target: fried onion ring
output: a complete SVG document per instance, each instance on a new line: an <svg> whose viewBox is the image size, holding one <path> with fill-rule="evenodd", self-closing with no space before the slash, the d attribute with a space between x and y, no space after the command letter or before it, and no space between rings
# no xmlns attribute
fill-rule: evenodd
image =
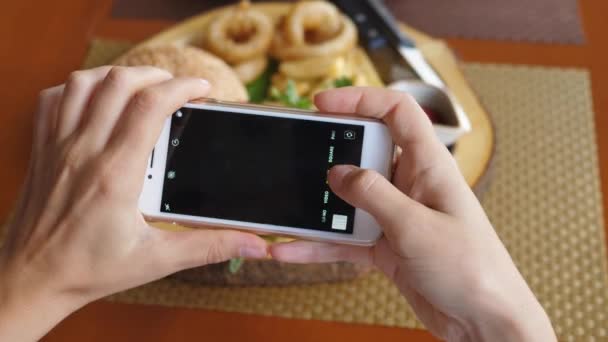
<svg viewBox="0 0 608 342"><path fill-rule="evenodd" d="M205 43L207 49L231 64L236 64L246 61L251 60L266 54L272 41L274 31L273 22L266 14L249 6L249 1L244 1L239 5L223 13L218 15L211 23L208 28Z"/></svg>
<svg viewBox="0 0 608 342"><path fill-rule="evenodd" d="M341 27L333 36L326 40L320 42L308 43L297 45L292 44L288 42L282 30L277 31L273 40L270 52L272 56L280 60L288 60L327 56L335 56L343 54L356 46L357 42L357 30L353 22L345 16L341 14ZM285 20L283 25L287 24L288 20Z"/></svg>
<svg viewBox="0 0 608 342"><path fill-rule="evenodd" d="M241 81L245 84L249 83L257 79L266 69L268 65L268 58L265 56L261 56L254 59L248 61L242 62L233 66L233 69L236 73Z"/></svg>
<svg viewBox="0 0 608 342"><path fill-rule="evenodd" d="M295 4L286 19L284 30L286 40L292 45L302 45L307 43L307 41L322 41L334 35L340 30L342 23L339 10L332 4L324 1L305 1Z"/></svg>

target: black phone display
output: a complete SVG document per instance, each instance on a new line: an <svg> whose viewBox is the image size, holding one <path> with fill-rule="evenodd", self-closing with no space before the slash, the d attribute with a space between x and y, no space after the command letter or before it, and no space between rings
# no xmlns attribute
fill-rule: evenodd
<svg viewBox="0 0 608 342"><path fill-rule="evenodd" d="M354 225L355 209L332 193L327 183L327 171L336 164L347 164L360 165L365 130L363 125L353 125L257 115L247 115L220 111L184 108L172 115L165 176L162 192L161 212L318 230L352 234Z"/></svg>

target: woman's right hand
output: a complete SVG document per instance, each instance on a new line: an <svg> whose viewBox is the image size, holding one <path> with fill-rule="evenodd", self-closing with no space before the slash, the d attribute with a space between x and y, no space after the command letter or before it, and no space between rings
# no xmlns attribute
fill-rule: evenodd
<svg viewBox="0 0 608 342"><path fill-rule="evenodd" d="M319 111L381 119L389 126L396 144L402 149L394 175L393 184L377 173L352 166L336 166L330 172L329 183L335 193L349 203L370 213L383 227L384 235L375 247L360 247L301 241L271 246L271 254L279 261L302 263L344 261L375 265L393 280L421 320L437 337L448 340L531 341L550 341L557 340L548 317L520 274L485 214L480 204L468 186L449 152L436 137L431 122L415 101L408 95L383 89L363 88L345 88L321 93L314 99Z"/></svg>

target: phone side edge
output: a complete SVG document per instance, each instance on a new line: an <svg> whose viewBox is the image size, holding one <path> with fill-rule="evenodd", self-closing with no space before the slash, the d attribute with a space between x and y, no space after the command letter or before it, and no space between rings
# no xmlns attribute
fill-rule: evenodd
<svg viewBox="0 0 608 342"><path fill-rule="evenodd" d="M165 172L171 125L171 116L166 120L156 144L154 148L154 161L152 165L149 160L144 176L143 174L144 179L141 193L139 198L138 205L139 209L145 217L160 214L161 210L162 193L165 177Z"/></svg>
<svg viewBox="0 0 608 342"><path fill-rule="evenodd" d="M394 144L388 128L386 125L379 123L367 123L364 138L361 164L361 168L373 170L377 172L384 177L390 180L394 153ZM357 208L355 214L355 219L354 238L366 245L373 245L382 236L382 232L381 228L374 218L368 213L361 209Z"/></svg>

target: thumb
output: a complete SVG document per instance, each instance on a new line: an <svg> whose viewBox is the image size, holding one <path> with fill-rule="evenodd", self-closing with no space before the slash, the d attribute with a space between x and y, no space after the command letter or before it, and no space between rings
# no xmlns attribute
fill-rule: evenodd
<svg viewBox="0 0 608 342"><path fill-rule="evenodd" d="M421 204L411 199L399 190L383 176L377 172L360 168L350 165L339 165L332 168L329 173L328 179L330 187L335 194L350 204L367 212L375 218L382 228L389 241L401 241L405 234L414 227L418 226L422 214L429 210Z"/></svg>
<svg viewBox="0 0 608 342"><path fill-rule="evenodd" d="M257 259L265 258L268 254L267 250L268 246L265 240L253 234L236 231L219 229L195 229L186 231L158 231L161 235L161 246L158 247L158 251L169 264L169 267L173 272L181 270L225 261L239 257Z"/></svg>

